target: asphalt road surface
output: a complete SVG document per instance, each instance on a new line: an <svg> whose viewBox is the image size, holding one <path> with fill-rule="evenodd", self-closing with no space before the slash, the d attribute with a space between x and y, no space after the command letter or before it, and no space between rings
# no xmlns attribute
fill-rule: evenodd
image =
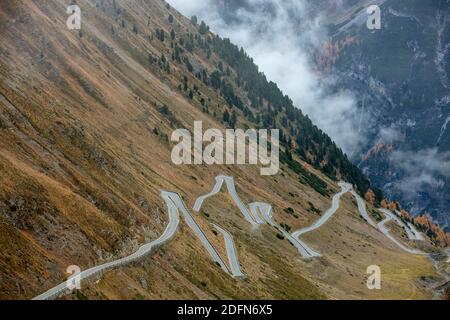
<svg viewBox="0 0 450 320"><path fill-rule="evenodd" d="M180 220L178 211L176 207L174 207L170 198L169 193L163 191L161 195L166 202L168 207L169 219L169 223L161 237L149 243L142 246L134 253L129 256L106 263L86 270L77 275L81 281L101 274L106 271L137 261L141 259L154 251L154 249L162 245L172 238L176 232L178 228ZM34 298L33 300L43 300L54 299L71 291L69 289L69 284L74 282L74 277L71 277L66 281L42 294Z"/></svg>
<svg viewBox="0 0 450 320"><path fill-rule="evenodd" d="M245 277L245 274L241 271L237 252L234 240L231 234L227 231L219 226L215 224L212 225L223 235L226 249L229 260L231 272L234 278L241 278Z"/></svg>

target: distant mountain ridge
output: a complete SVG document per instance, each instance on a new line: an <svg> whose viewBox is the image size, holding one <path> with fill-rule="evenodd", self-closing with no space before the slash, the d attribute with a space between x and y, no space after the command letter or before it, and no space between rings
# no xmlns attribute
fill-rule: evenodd
<svg viewBox="0 0 450 320"><path fill-rule="evenodd" d="M381 232L366 222L365 215L378 222L383 218L376 212L377 195L371 196L364 215L358 214L358 206L351 194L343 195L332 222L326 224L304 239L314 249L320 251L322 257L312 260L298 258L298 251L282 233L309 226L326 214L332 196L340 191L339 179L350 181L362 195L370 186L369 181L333 141L293 104L289 97L265 77L244 50L210 32L205 22L187 19L163 0L99 0L77 1L83 16L81 30L66 29L67 2L60 0L0 2L0 151L0 299L28 299L66 281L69 265L86 270L130 256L146 243L151 244L169 227L173 240L144 259L104 273L99 281L86 281L80 290L72 292L66 299L135 299L343 299L430 298L439 279L432 260L402 251ZM194 121L202 121L204 128L215 128L221 131L231 128L279 128L281 133L280 172L275 176L260 176L259 166L233 166L175 165L171 158L173 132L181 127L191 131ZM215 263L186 221L181 220L176 235L168 219L166 206L160 190L172 190L189 206L195 203L198 195L210 192L210 182L220 174L233 177L242 203L267 201L273 209L271 219L278 228L263 223L256 233L227 193L221 193L207 200L192 218L222 258L227 256L227 241L213 225L222 226L233 238L245 280L231 278ZM411 241L403 228L393 223L391 235L409 247L440 254L440 247L428 238L421 242ZM367 268L375 260L384 270L395 270L383 279L383 290L367 290Z"/></svg>
<svg viewBox="0 0 450 320"><path fill-rule="evenodd" d="M328 33L329 38L320 49L315 48L310 57L324 76L332 76L337 79L335 90L349 89L355 98L361 118L358 130L367 138L361 150L356 154L351 155L352 160L364 171L376 187L382 189L390 199L401 201L403 205L415 215L428 213L444 227L450 226L450 95L449 85L450 63L450 2L446 0L429 1L387 0L374 1L356 0L339 1L332 0L306 1L305 9L310 11L306 14L302 13L303 21L293 13L291 19L301 25L320 17L320 21ZM222 19L231 25L239 25L246 21L239 21L238 9L256 13L251 1L226 0L217 3ZM368 5L380 5L382 16L382 30L368 30L366 26ZM273 1L268 0L257 3L266 6L266 13L277 9L270 6Z"/></svg>
<svg viewBox="0 0 450 320"><path fill-rule="evenodd" d="M405 207L414 214L428 213L444 227L450 226L450 129L448 125L450 117L450 89L448 81L450 52L450 2L445 0L437 1L387 1L380 4L382 15L382 30L369 31L365 26L354 26L348 29L335 29L332 42L338 42L351 36L354 41L353 45L344 46L330 69L341 79L343 84L351 88L359 99L360 108L366 113L369 143L360 156L362 159L359 166L370 178L374 185L383 189L389 197L401 200ZM359 162L358 156L354 161Z"/></svg>

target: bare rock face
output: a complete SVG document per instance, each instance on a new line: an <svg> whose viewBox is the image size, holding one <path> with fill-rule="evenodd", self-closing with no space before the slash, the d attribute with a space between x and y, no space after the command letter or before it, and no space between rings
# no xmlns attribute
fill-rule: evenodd
<svg viewBox="0 0 450 320"><path fill-rule="evenodd" d="M448 18L450 14L448 1L423 2L419 1L388 1L383 2L380 6L382 14L382 25L380 30L368 30L365 26L348 28L344 31L334 25L331 29L334 43L348 36L355 39L355 44L345 47L336 58L332 68L343 84L355 93L361 107L362 118L367 124L366 129L369 134L366 146L354 159L377 187L382 188L389 198L401 200L402 204L414 214L428 213L444 227L450 226L450 208L449 204L450 184L450 162L449 91L448 78L450 67L442 62L449 59L450 24ZM385 146L376 150L379 145Z"/></svg>
<svg viewBox="0 0 450 320"><path fill-rule="evenodd" d="M148 284L146 279L145 278L141 278L140 281L140 283L143 289L147 290L148 288Z"/></svg>
<svg viewBox="0 0 450 320"><path fill-rule="evenodd" d="M210 192L216 177L226 174L234 177L237 192L246 205L255 201L265 201L273 206L274 219L287 230L300 229L311 224L330 208L333 195L340 191L338 180L346 180L362 193L370 187L369 181L333 141L294 105L292 100L262 74L244 50L210 32L204 24L195 24L162 1L133 0L77 1L83 13L82 30L69 30L66 26L66 0L0 1L0 183L0 299L30 299L66 281L68 266L77 266L84 270L129 256L160 237L168 225L168 205L161 197L162 190L179 193L189 210L200 195ZM84 281L82 289L67 299L130 299L134 296L150 299L238 299L407 298L413 291L419 300L431 295L416 284L417 274L424 269L428 276L434 270L429 261L396 250L383 235L358 217L358 210L349 194L341 197L341 207L332 223L322 226L319 236L307 240L324 254L323 258L305 261L299 258L299 251L285 238L277 237L277 230L267 225L255 232L239 212L229 195L221 193L205 202L205 211L192 216L224 261L228 250L223 237L214 235L213 223L224 227L234 237L241 267L248 277L244 280L235 279L218 267L184 219L171 240L135 263L127 263L101 274L102 281ZM275 177L260 176L258 168L250 165L236 166L175 165L171 159L171 134L179 127L191 131L195 120L202 120L206 127L224 130L234 126L242 128L280 128L283 134L280 174ZM399 279L386 279L388 298L367 290L361 280L374 257L389 270L415 270ZM372 87L381 93L387 85L374 79ZM397 227L396 232L403 241L402 229Z"/></svg>
<svg viewBox="0 0 450 320"><path fill-rule="evenodd" d="M304 20L297 23L301 26L308 19L319 19L324 25L323 33L328 35L324 44L311 49L310 57L325 80L330 76L337 78L336 85L331 91L345 89L350 91L356 102L359 122L355 127L366 138L360 151L352 155L352 159L368 176L376 187L382 189L389 198L400 200L404 206L414 214L428 213L443 227L450 226L450 100L449 91L450 61L450 4L448 0L428 1L412 0L384 0L376 1L381 11L381 30L369 30L366 25L367 17L366 8L373 3L363 0L345 1L321 0L307 2L304 10L309 10L309 14L293 12L290 17L294 22L301 16ZM258 8L247 1L226 0L216 3L224 23L245 26L244 14L238 15L239 10L252 14L259 12L270 13L275 17L277 10L277 2L272 0L258 1Z"/></svg>

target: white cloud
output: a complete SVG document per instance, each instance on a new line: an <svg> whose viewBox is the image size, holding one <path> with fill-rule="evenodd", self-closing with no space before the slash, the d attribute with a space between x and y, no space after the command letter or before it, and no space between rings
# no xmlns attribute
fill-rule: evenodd
<svg viewBox="0 0 450 320"><path fill-rule="evenodd" d="M320 17L313 17L307 16L308 9L305 1L283 0L246 0L255 9L250 12L243 9L239 10L236 15L240 22L232 25L227 25L218 11L219 2L210 0L169 0L170 4L188 17L195 15L204 20L209 24L212 30L221 36L230 38L233 42L245 49L270 80L278 84L284 93L288 94L297 106L312 119L314 123L330 135L341 148L350 155L359 151L365 140L365 135L358 130L361 118L356 104L356 100L350 91L346 90L331 93L329 84L335 84L337 80L332 78L322 79L316 72L313 65L309 59L309 48L320 46L326 40L326 34L320 26ZM273 10L266 10L269 6Z"/></svg>
<svg viewBox="0 0 450 320"><path fill-rule="evenodd" d="M387 143L392 143L399 142L404 140L404 135L399 131L393 127L380 127L378 135L380 142Z"/></svg>
<svg viewBox="0 0 450 320"><path fill-rule="evenodd" d="M435 147L430 149L422 150L416 152L410 151L397 151L392 154L391 159L394 166L398 168L403 172L404 176L401 180L394 184L400 189L405 197L410 200L416 198L418 192L432 188L441 188L444 184L443 179L450 178L450 152L444 153L439 153Z"/></svg>

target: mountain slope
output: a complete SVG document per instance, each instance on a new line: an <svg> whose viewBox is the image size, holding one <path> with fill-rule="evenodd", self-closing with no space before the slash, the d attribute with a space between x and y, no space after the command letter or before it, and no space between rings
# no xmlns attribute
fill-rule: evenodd
<svg viewBox="0 0 450 320"><path fill-rule="evenodd" d="M450 169L449 146L448 83L449 25L449 1L399 1L381 0L377 1L357 0L336 1L332 0L287 2L273 0L251 1L224 0L201 5L201 1L196 2L195 12L212 21L214 28L228 34L255 52L265 47L275 57L284 57L290 63L271 63L263 53L258 57L266 71L281 81L285 78L292 80L281 83L294 96L290 82L294 82L297 75L301 79L317 78L317 87L321 83L329 94L349 92L350 100L347 105L351 126L358 134L356 139L341 139L342 129L339 104L332 107L305 107L308 113L342 145L351 141L356 147L349 152L351 158L370 179L374 187L382 189L388 198L398 201L415 216L427 214L443 228L447 227L449 214L448 183ZM369 30L366 26L368 6L378 4L381 10L381 30ZM303 68L293 68L298 61L311 67L318 75L305 72ZM334 115L331 125L324 119L322 109ZM271 42L284 43L286 47L271 49ZM308 105L310 100L297 96L296 100ZM212 14L205 13L208 4L214 9ZM303 80L301 88L308 88L309 83ZM302 31L298 35L290 29Z"/></svg>
<svg viewBox="0 0 450 320"><path fill-rule="evenodd" d="M330 46L337 48L334 54L325 53L321 60L329 62L322 65L326 72L331 72L341 79L340 83L352 89L358 98L359 108L365 121L364 129L368 135L367 145L355 160L377 188L382 188L389 197L400 200L414 215L428 213L443 227L448 227L450 216L449 188L450 156L450 135L448 123L449 113L449 86L448 82L449 64L450 20L449 1L388 1L380 1L382 17L382 30L369 31L364 25L352 24L358 15L365 14L365 1L358 1L350 8L341 8L338 15L342 19L335 19L329 26L331 37ZM346 39L352 39L352 44L342 46Z"/></svg>
<svg viewBox="0 0 450 320"><path fill-rule="evenodd" d="M77 265L84 269L131 254L142 244L158 237L167 225L167 209L159 194L161 189L181 193L189 207L199 195L209 192L216 175L225 174L235 177L238 191L244 202L263 201L273 204L276 220L296 229L310 224L330 206L330 196L339 190L335 179L342 178L357 185L363 193L369 186L368 182L326 135L311 124L273 84L266 82L242 51L196 26L162 1L87 1L80 4L83 19L81 31L66 30L66 7L63 1L4 2L0 4L0 22L2 46L0 53L0 229L0 298L31 298L65 280L67 266ZM215 265L187 226L182 224L175 238L152 256L134 265L111 271L97 284L86 284L72 298L277 298L407 298L412 285L418 298L430 297L430 293L415 280L419 277L435 277L432 263L425 258L406 254L393 247L384 236L360 219L351 197L343 200L344 212L322 231L330 240L326 246L321 239L311 239L311 244L330 256L311 261L302 260L288 241L277 238L277 231L267 225L254 232L238 213L227 195L219 194L195 219L221 254L226 253L223 241L214 234L210 221L223 226L235 237L247 281L232 279ZM261 177L258 168L250 166L176 166L171 162L169 137L175 128L193 128L194 121L202 119L204 126L224 129L232 124L223 117L224 112L235 113L237 127L281 127L284 133L282 170L278 176ZM365 285L366 267L374 262L387 269L386 292L370 292ZM219 72L220 81L213 84L214 72ZM356 264L351 258L355 254L363 255ZM397 275L398 268L406 271Z"/></svg>

